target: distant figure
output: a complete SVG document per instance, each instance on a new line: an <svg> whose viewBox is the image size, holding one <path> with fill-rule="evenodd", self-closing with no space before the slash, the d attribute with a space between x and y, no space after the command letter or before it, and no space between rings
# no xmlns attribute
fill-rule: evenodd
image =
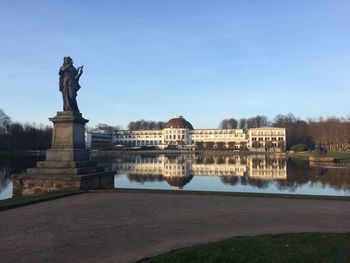
<svg viewBox="0 0 350 263"><path fill-rule="evenodd" d="M59 89L62 93L63 99L63 110L66 111L76 112L80 112L77 103L76 99L77 95L77 91L80 89L79 80L83 72L83 66L81 66L76 69L73 65L73 61L71 57L64 57L64 61L62 66L59 71Z"/></svg>

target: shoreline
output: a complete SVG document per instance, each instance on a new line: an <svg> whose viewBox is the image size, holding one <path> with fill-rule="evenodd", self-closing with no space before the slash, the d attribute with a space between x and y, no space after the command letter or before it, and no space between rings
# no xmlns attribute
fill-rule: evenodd
<svg viewBox="0 0 350 263"><path fill-rule="evenodd" d="M295 194L266 193L242 192L208 191L185 190L181 191L175 190L150 189L122 188L117 188L113 189L107 189L87 190L87 192L123 193L141 193L150 194L173 195L189 195L212 196L221 196L244 197L248 197L277 198L301 200L329 200L346 201L350 201L350 196L315 195Z"/></svg>
<svg viewBox="0 0 350 263"><path fill-rule="evenodd" d="M56 199L84 193L129 194L158 194L163 196L166 195L198 196L235 197L258 198L272 198L294 200L318 200L341 201L350 201L350 196L332 196L314 195L292 194L266 193L235 192L205 191L199 191L189 190L183 191L173 190L151 189L116 188L114 189L79 190L68 192L54 192L46 193L42 195L22 196L0 200L0 212L6 210L20 207L42 202L44 202Z"/></svg>
<svg viewBox="0 0 350 263"><path fill-rule="evenodd" d="M36 155L40 156L41 155L45 155L46 151L47 150L13 150L9 151L0 151L0 156L9 155L7 156L24 155Z"/></svg>
<svg viewBox="0 0 350 263"><path fill-rule="evenodd" d="M123 155L233 155L239 155L243 156L254 155L260 155L276 156L282 158L287 158L287 153L283 152L262 152L242 151L220 150L132 150L91 150L91 158L98 158L96 159L105 158L110 158L117 157Z"/></svg>

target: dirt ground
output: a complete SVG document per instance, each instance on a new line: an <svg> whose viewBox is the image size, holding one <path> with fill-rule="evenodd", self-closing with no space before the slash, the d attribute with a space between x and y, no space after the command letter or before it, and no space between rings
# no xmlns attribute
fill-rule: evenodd
<svg viewBox="0 0 350 263"><path fill-rule="evenodd" d="M1 262L118 262L130 262L189 245L224 239L234 236L270 233L303 232L350 232L350 201L332 200L317 200L228 196L216 195L141 193L95 192L62 198L0 212L0 256Z"/></svg>

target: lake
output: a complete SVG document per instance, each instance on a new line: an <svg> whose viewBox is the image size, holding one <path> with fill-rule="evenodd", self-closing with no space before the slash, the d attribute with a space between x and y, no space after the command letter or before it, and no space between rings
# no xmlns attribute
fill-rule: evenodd
<svg viewBox="0 0 350 263"><path fill-rule="evenodd" d="M350 196L350 163L310 164L304 161L296 160L290 160L264 155L224 155L181 154L177 155L123 155L113 159L105 160L98 160L99 165L103 166L109 171L114 171L114 188L157 189L187 191L185 190L198 191L247 192L260 193L298 194L332 196ZM12 197L12 183L11 174L24 172L26 168L34 167L37 161L44 160L44 156L40 155L1 156L0 165L0 200Z"/></svg>

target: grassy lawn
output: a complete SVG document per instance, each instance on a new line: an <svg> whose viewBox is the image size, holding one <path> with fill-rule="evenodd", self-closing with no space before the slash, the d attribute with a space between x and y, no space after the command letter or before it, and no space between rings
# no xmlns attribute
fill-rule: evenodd
<svg viewBox="0 0 350 263"><path fill-rule="evenodd" d="M328 152L326 156L333 157L337 160L339 161L342 160L350 160L350 152ZM294 152L296 153L292 153L288 154L289 157L294 158L309 160L307 159L311 156L317 156L312 152Z"/></svg>
<svg viewBox="0 0 350 263"><path fill-rule="evenodd" d="M333 157L338 160L343 160L350 159L350 152L330 152L326 155Z"/></svg>
<svg viewBox="0 0 350 263"><path fill-rule="evenodd" d="M179 262L240 262L294 262L335 262L339 263L344 262L350 262L350 233L303 233L299 234L266 235L251 237L237 237L219 242L215 242L203 245L197 245L170 252L153 258L145 259L139 262L164 262L168 263Z"/></svg>
<svg viewBox="0 0 350 263"><path fill-rule="evenodd" d="M45 201L62 197L64 197L85 192L86 191L74 191L70 192L57 192L47 193L42 195L28 196L23 196L2 200L0 202L0 211L2 210L6 210L8 209L26 205Z"/></svg>

